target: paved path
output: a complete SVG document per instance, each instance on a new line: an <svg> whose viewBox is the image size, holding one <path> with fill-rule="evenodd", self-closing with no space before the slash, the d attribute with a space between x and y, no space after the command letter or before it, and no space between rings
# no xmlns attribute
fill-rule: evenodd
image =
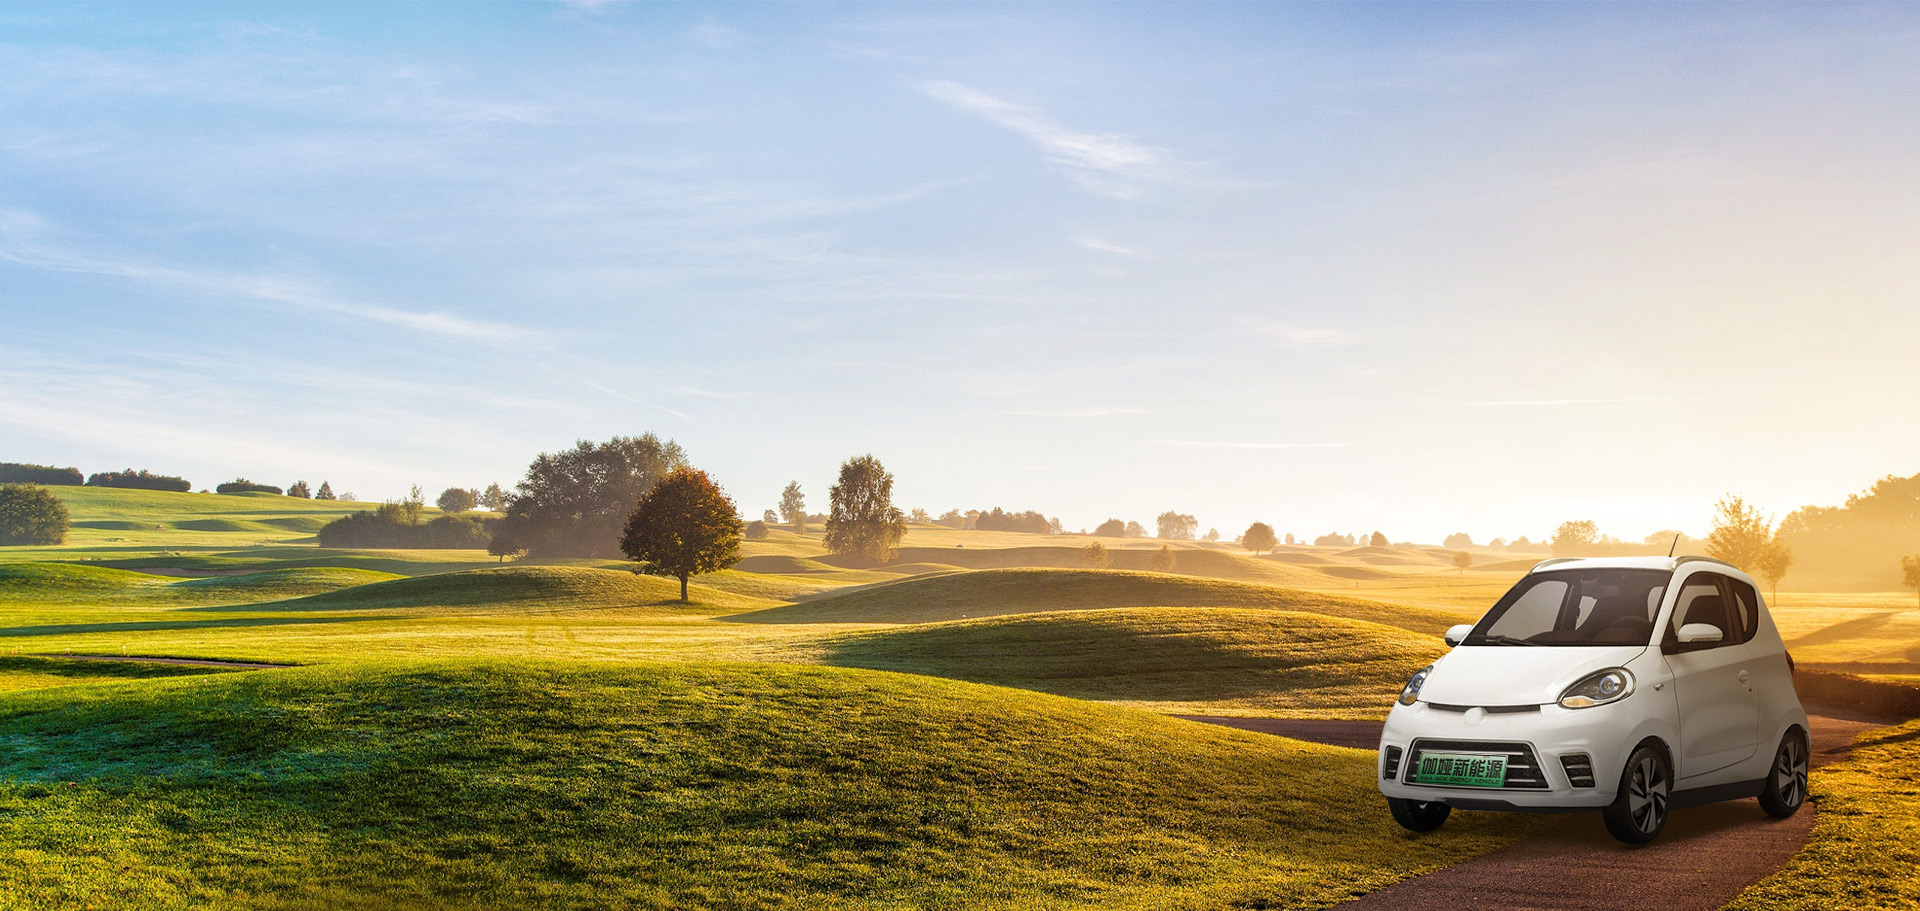
<svg viewBox="0 0 1920 911"><path fill-rule="evenodd" d="M1775 871L1803 846L1815 817L1811 803L1786 821L1767 817L1754 798L1675 811L1660 837L1650 845L1627 846L1609 836L1597 812L1572 814L1541 833L1509 846L1335 906L1350 911L1455 911L1492 907L1506 911L1638 911L1657 906L1663 911L1709 911L1720 908L1750 884ZM1182 716L1195 720L1336 745L1377 747L1381 723ZM1809 707L1814 767L1843 757L1857 733L1889 722L1837 709Z"/></svg>
<svg viewBox="0 0 1920 911"><path fill-rule="evenodd" d="M65 653L41 653L34 656L53 658L89 661L129 662L245 669L277 669L295 667L298 665L230 661L211 659L197 659L143 656L71 654Z"/></svg>

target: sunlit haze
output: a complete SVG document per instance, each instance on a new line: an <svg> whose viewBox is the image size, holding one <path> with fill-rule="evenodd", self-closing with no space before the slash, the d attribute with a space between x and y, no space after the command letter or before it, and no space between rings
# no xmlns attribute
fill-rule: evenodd
<svg viewBox="0 0 1920 911"><path fill-rule="evenodd" d="M797 479L818 510L842 459L871 451L895 474L902 507L1039 510L1076 529L1178 509L1230 537L1258 519L1295 534L1383 531L1395 541L1550 535L1559 521L1584 518L1627 540L1667 527L1705 533L1715 499L1732 491L1777 516L1808 503L1837 503L1882 475L1920 472L1920 167L1920 7L1907 5L613 4L4 6L0 23L0 460L183 474L201 489L240 475L272 484L324 480L363 499L517 480L536 453L648 430L677 441L755 517Z"/></svg>

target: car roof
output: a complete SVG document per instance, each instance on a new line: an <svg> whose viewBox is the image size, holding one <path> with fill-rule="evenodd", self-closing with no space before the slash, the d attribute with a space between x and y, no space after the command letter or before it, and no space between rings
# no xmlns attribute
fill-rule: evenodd
<svg viewBox="0 0 1920 911"><path fill-rule="evenodd" d="M1694 555L1662 556L1571 558L1557 558L1547 560L1535 565L1529 572L1598 569L1652 569L1674 571L1687 564L1694 563L1709 564L1716 571L1751 581L1747 574L1732 564L1710 557Z"/></svg>

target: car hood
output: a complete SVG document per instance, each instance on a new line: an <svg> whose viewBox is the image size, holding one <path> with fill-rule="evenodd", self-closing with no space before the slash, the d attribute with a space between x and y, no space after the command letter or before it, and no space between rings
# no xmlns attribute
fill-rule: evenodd
<svg viewBox="0 0 1920 911"><path fill-rule="evenodd" d="M1624 665L1646 650L1645 644L1577 647L1459 646L1438 660L1422 687L1419 698L1423 702L1471 706L1547 704L1555 702L1568 686L1594 672Z"/></svg>

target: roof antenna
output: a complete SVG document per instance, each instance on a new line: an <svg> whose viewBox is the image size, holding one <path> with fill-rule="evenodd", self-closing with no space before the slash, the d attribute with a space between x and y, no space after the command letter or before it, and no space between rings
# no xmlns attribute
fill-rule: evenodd
<svg viewBox="0 0 1920 911"><path fill-rule="evenodd" d="M1671 558L1677 548L1677 543L1681 536L1680 533L1676 533L1674 540L1670 548L1669 557Z"/></svg>

